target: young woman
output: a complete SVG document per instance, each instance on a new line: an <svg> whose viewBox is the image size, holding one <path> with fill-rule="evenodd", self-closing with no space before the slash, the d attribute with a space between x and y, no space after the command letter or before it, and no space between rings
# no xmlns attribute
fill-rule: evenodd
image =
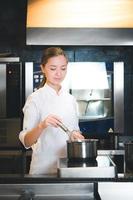
<svg viewBox="0 0 133 200"><path fill-rule="evenodd" d="M68 61L64 51L60 48L51 47L45 50L42 57L41 69L43 73L45 78L45 82L41 88L31 94L28 98L23 109L24 114L23 129L20 133L19 137L21 141L26 148L30 148L31 147L33 151L32 156L30 168L30 174L36 174L57 173L57 160L61 157L67 157L66 145L66 141L69 139L67 134L58 126L62 122L72 131L70 136L72 140L77 139L84 139L79 130L77 112L77 106L76 101L73 96L66 91L62 89L61 83L64 79L66 75L67 71L67 67Z"/></svg>

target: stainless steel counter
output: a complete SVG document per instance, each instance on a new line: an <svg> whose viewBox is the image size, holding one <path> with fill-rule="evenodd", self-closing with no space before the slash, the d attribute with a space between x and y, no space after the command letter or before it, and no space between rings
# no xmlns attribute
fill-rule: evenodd
<svg viewBox="0 0 133 200"><path fill-rule="evenodd" d="M56 200L54 199L63 200L73 200L71 199L80 200L100 200L100 197L98 193L97 183L93 183L87 182L88 183L83 182L71 183L72 182L64 183L51 183L53 182L49 183L31 184L12 184L0 185L0 199L5 200L9 199L16 200L30 200L34 199L39 200L43 199L44 200Z"/></svg>
<svg viewBox="0 0 133 200"><path fill-rule="evenodd" d="M32 196L32 195L37 199L52 200L56 199L61 200L68 200L72 199L79 200L100 200L100 197L98 192L99 190L99 183L100 185L100 191L102 195L103 196L104 196L104 192L106 193L101 185L105 185L110 183L111 185L115 183L118 185L125 184L125 188L127 184L133 182L133 174L128 177L124 176L124 173L122 177L112 178L61 178L57 177L57 174L49 175L32 176L27 174L25 176L17 175L5 175L1 174L0 177L0 200L6 200L10 199L14 200L18 199L19 200L26 200L21 197L25 197L26 198L27 195ZM107 200L106 197L105 200Z"/></svg>

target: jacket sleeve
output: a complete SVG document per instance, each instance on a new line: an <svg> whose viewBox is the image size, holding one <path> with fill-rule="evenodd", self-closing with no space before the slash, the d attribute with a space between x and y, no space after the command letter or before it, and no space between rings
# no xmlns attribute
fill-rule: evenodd
<svg viewBox="0 0 133 200"><path fill-rule="evenodd" d="M28 149L29 147L28 148L25 145L24 140L25 136L27 133L27 131L31 130L33 128L38 124L40 120L39 117L40 119L39 115L39 111L35 102L35 101L32 100L32 98L28 98L30 99L27 99L27 101L23 109L24 116L23 121L23 128L21 132L19 134L19 138L22 143L24 146L24 147Z"/></svg>

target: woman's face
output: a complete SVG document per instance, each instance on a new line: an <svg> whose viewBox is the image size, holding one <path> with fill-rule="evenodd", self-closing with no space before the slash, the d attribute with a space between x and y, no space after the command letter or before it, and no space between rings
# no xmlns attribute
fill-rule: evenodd
<svg viewBox="0 0 133 200"><path fill-rule="evenodd" d="M56 86L60 85L60 84L64 79L67 72L67 59L62 55L58 55L60 56L55 56L48 59L48 62L44 65L46 66L42 66L42 71L45 75L46 79L46 81L49 85Z"/></svg>

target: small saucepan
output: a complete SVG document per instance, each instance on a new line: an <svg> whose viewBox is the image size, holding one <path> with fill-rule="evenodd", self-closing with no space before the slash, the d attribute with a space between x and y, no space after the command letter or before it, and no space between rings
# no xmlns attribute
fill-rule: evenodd
<svg viewBox="0 0 133 200"><path fill-rule="evenodd" d="M98 140L96 139L84 139L82 140L76 140L72 141L68 140L67 143L67 156L69 161L84 161L95 160L97 156L97 146Z"/></svg>
<svg viewBox="0 0 133 200"><path fill-rule="evenodd" d="M97 156L97 147L98 139L85 139L79 140L79 139L77 140L73 140L75 141L68 140L67 143L67 156L68 160L73 162L80 161L82 162L86 161L95 160ZM59 127L67 133L70 138L70 136L71 132L69 130L62 122L61 124L60 122Z"/></svg>

